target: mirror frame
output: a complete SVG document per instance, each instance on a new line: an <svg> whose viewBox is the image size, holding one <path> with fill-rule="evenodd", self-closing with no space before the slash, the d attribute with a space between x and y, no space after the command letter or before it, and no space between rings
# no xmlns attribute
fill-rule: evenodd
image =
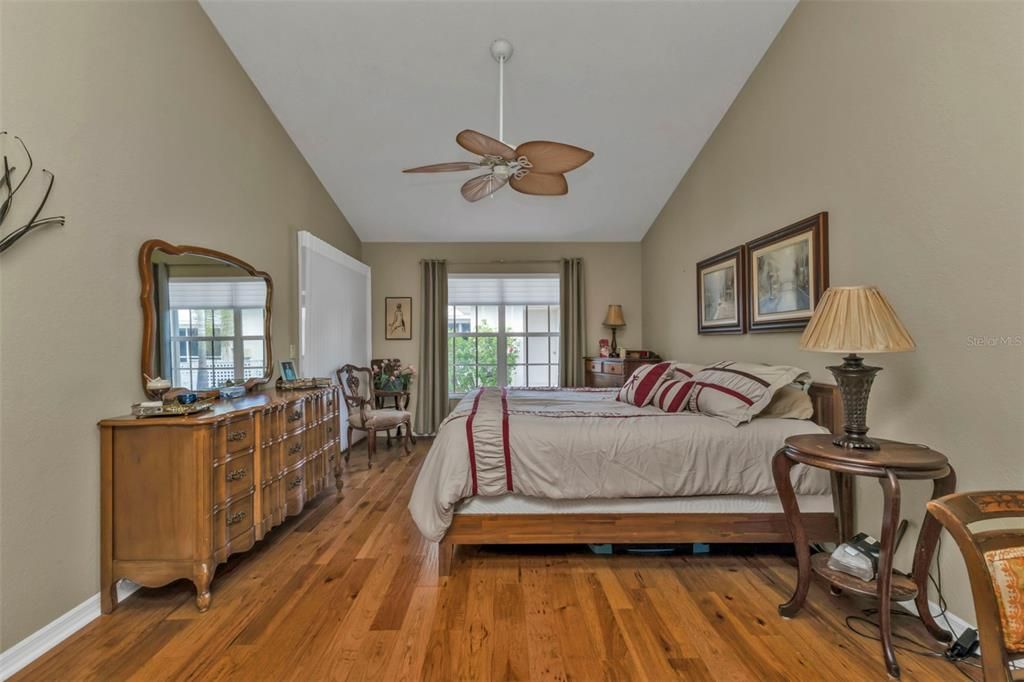
<svg viewBox="0 0 1024 682"><path fill-rule="evenodd" d="M159 373L154 366L155 356L155 342L157 310L153 294L154 290L154 281L152 269L152 252L159 250L171 255L197 255L220 261L246 271L250 276L262 278L266 284L266 300L264 308L264 334L266 349L266 362L267 372L264 376L247 380L244 385L247 391L252 391L257 387L269 382L273 374L274 368L271 333L271 305L273 293L273 280L268 273L256 269L248 263L229 254L203 247L187 245L173 245L160 239L152 239L143 243L139 251L138 264L141 286L140 300L143 311L142 355L141 359L142 385L147 396L154 397L146 388L147 381L145 375L154 377Z"/></svg>

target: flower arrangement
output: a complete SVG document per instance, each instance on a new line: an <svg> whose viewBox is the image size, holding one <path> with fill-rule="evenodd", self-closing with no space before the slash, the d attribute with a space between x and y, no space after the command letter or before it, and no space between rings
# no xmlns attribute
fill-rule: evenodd
<svg viewBox="0 0 1024 682"><path fill-rule="evenodd" d="M412 365L402 366L400 359L386 359L384 360L374 360L371 364L374 385L377 390L384 391L408 391L417 373L416 368Z"/></svg>

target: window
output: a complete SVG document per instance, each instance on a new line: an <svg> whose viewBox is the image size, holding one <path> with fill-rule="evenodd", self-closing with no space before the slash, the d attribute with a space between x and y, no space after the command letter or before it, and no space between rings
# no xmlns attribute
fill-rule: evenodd
<svg viewBox="0 0 1024 682"><path fill-rule="evenodd" d="M264 309L266 297L266 285L262 279L210 278L170 278L168 282L169 350L173 372L172 384L200 391L222 386L229 380L238 382L266 375L267 371L264 349Z"/></svg>
<svg viewBox="0 0 1024 682"><path fill-rule="evenodd" d="M558 277L544 275L485 277L471 275L450 277L448 317L449 391L460 394L480 386L517 386L552 387L559 385L559 333L560 317Z"/></svg>

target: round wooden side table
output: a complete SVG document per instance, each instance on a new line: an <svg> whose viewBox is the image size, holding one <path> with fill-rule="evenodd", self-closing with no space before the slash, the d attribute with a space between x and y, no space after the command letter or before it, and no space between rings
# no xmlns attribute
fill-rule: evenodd
<svg viewBox="0 0 1024 682"><path fill-rule="evenodd" d="M813 572L822 577L836 590L878 598L882 652L888 673L897 678L901 675L892 644L890 607L892 601L914 601L921 619L931 635L938 641L949 642L953 636L937 624L929 609L928 598L928 571L942 526L926 512L918 538L910 577L893 572L893 554L896 531L900 518L900 480L934 480L932 499L954 492L956 481L955 472L944 455L922 445L879 440L880 450L864 450L844 448L832 444L832 434L790 436L773 458L773 474L794 543L798 564L798 578L796 588L790 600L779 606L780 615L788 618L795 616L804 604ZM877 478L883 490L884 504L877 579L865 582L854 576L827 568L829 553L811 554L790 476L791 468L797 463L836 472Z"/></svg>

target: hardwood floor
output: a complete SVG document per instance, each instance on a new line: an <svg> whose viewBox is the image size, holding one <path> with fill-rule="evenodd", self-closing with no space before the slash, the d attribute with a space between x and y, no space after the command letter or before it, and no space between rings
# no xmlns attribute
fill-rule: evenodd
<svg viewBox="0 0 1024 682"><path fill-rule="evenodd" d="M796 576L793 561L775 555L649 556L595 556L584 548L500 548L460 554L452 578L437 579L435 546L423 540L408 515L406 503L429 442L422 438L412 457L402 458L398 446L378 453L374 468L367 473L364 447L355 450L342 501L328 493L314 501L310 510L279 528L249 552L220 567L213 583L213 604L205 615L195 611L192 586L185 582L137 592L113 614L98 619L20 673L18 680L94 679L385 680L643 680L759 680L886 679L878 643L850 633L842 620L865 605L846 597L833 597L815 583L804 611L791 621L778 617L775 605L787 599ZM946 680L962 678L949 662L898 652L904 680ZM912 618L897 618L897 632L927 643L925 631Z"/></svg>

